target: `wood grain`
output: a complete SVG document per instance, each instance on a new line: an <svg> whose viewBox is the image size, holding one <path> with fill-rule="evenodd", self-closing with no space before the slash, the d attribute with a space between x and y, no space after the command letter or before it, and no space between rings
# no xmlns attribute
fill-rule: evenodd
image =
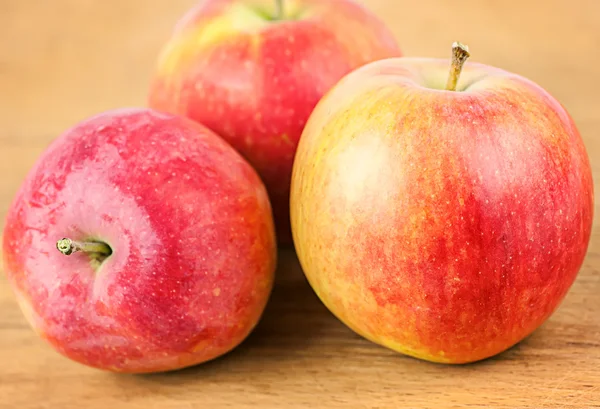
<svg viewBox="0 0 600 409"><path fill-rule="evenodd" d="M365 341L343 326L321 305L305 281L293 252L281 252L278 282L262 322L246 342L229 355L205 365L175 373L144 376L121 376L93 370L64 359L36 338L22 316L2 274L0 280L0 408L8 408L270 408L448 408L457 407L518 408L600 408L600 231L596 220L589 252L579 277L558 311L535 333L519 345L493 359L467 366L435 365L404 357ZM162 1L126 0L121 2L94 0L1 0L0 11L0 214L3 218L17 188L40 153L60 132L83 118L109 108L144 104L145 88L158 50L176 20L195 0ZM559 99L571 113L579 127L591 157L595 181L599 181L600 160L600 3L595 0L467 0L447 2L431 0L375 0L363 1L392 27L407 55L448 57L450 44L457 39L470 45L473 59L517 72L539 83Z"/></svg>

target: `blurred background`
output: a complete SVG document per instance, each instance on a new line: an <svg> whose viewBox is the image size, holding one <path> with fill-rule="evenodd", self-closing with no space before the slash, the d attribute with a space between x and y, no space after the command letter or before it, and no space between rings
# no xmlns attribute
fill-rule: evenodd
<svg viewBox="0 0 600 409"><path fill-rule="evenodd" d="M108 109L145 104L147 87L159 50L167 39L175 23L198 0L0 0L0 232L9 203L26 174L45 147L63 131L89 116ZM591 157L595 180L599 180L600 82L600 1L594 0L361 0L363 4L384 20L393 31L405 55L449 58L451 43L458 40L469 45L472 59L518 73L536 82L556 97L572 115L583 137ZM487 380L478 385L479 396L462 397L475 404L483 397L495 396L500 401L511 394L488 388L488 381L512 390L515 396L526 396L540 373L547 377L536 395L553 397L543 407L573 407L560 405L558 398L586 400L592 395L572 395L574 390L594 376L590 367L584 372L569 372L562 380L554 377L557 368L544 365L555 358L567 366L558 367L559 372L585 366L588 355L576 352L567 360L560 361L560 354L578 333L600 328L591 324L599 315L590 308L597 305L600 276L588 257L582 274L562 308L541 333L553 335L534 337L534 344L544 346L538 366L527 367L509 361L521 353L518 348L507 357L508 365L487 371L484 363L479 374L462 371L463 377L444 378L436 367L405 361L404 376L413 376L411 387L418 388L420 371L433 375L430 386L438 393L422 398L445 402L444 395L460 382L463 386L484 376ZM15 337L26 351L35 351L48 365L27 364L41 371L61 365L60 373L73 375L63 388L66 392L77 378L79 371L38 343L27 327L9 293L4 276L0 277L0 314L10 314L0 335L0 348L10 345L7 337ZM35 378L27 378L11 366L11 354L6 350L2 357L9 360L5 369L15 374L0 380L0 384L15 379L28 383L26 390L34 390ZM329 355L320 358L320 363L330 370L341 367L342 359L330 360L339 347L324 343ZM128 380L119 387L114 379L111 383L127 397L134 381ZM377 348L378 355L366 355L384 365L390 358ZM356 391L368 391L368 383L341 385ZM516 372L526 377L521 389L511 379ZM256 384L256 391L267 399L269 386ZM279 364L273 364L274 379L279 379ZM81 390L80 397L94 396L90 389ZM389 403L394 401L397 392L389 390ZM591 247L597 242L598 231L595 227ZM327 325L339 325L327 314ZM21 386L15 386L13 397L20 394ZM379 397L387 396L385 390L378 390ZM598 266L598 252L591 256ZM232 386L232 392L241 395L241 391ZM583 326L577 327L567 322L579 322ZM323 380L310 379L313 386ZM294 381L283 385L293 389Z"/></svg>
<svg viewBox="0 0 600 409"><path fill-rule="evenodd" d="M147 84L159 50L169 35L177 19L198 0L149 1L145 0L0 0L0 127L4 134L20 140L54 135L73 123L101 110L144 103ZM490 0L468 1L419 0L359 0L382 18L394 32L406 55L448 57L452 41L458 40L468 44L472 52L471 59L499 66L526 76L539 83L576 112L581 102L594 98L600 88L592 80L598 78L599 67L591 61L600 51L598 0L506 0L501 2ZM561 86L568 81L571 87Z"/></svg>

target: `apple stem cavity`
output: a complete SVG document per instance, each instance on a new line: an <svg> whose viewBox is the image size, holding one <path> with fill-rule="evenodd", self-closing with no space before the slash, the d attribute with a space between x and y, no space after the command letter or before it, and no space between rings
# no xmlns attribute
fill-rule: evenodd
<svg viewBox="0 0 600 409"><path fill-rule="evenodd" d="M454 42L452 46L452 60L450 70L450 72L446 86L446 90L451 91L456 91L457 84L462 70L465 62L470 56L468 46L464 45L459 42Z"/></svg>
<svg viewBox="0 0 600 409"><path fill-rule="evenodd" d="M75 241L68 238L59 239L56 244L57 249L64 255L69 255L75 252L82 252L87 254L94 260L101 261L112 254L112 248L105 243L93 241Z"/></svg>
<svg viewBox="0 0 600 409"><path fill-rule="evenodd" d="M277 20L282 20L284 17L284 9L283 0L275 0L275 10L274 19Z"/></svg>

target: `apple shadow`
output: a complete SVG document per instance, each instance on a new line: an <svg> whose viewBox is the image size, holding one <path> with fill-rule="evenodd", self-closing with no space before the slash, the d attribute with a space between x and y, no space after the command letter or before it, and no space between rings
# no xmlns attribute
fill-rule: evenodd
<svg viewBox="0 0 600 409"><path fill-rule="evenodd" d="M305 278L294 250L289 248L284 248L279 251L279 261L274 286L268 303L258 324L245 340L231 351L210 361L178 370L156 373L134 375L134 379L164 384L184 382L188 379L196 379L200 376L212 377L221 372L245 366L259 367L265 370L269 370L280 365L283 361L299 359L313 343L317 343L328 327L341 325L320 301Z"/></svg>
<svg viewBox="0 0 600 409"><path fill-rule="evenodd" d="M294 251L288 249L280 251L280 261L273 290L268 304L259 323L253 332L243 344L249 348L261 347L283 349L290 351L300 352L322 335L326 327L330 324L335 325L335 318L320 301L310 286L303 273Z"/></svg>
<svg viewBox="0 0 600 409"><path fill-rule="evenodd" d="M523 357L535 354L532 350L540 337L544 337L539 333L544 331L543 327L538 329L524 338L520 341L504 350L494 355L477 361L450 365L450 368L457 371L470 371L474 369L496 365L502 362L518 361L520 366L529 367L529 361ZM448 364L439 363L432 363L435 365L444 367L448 367Z"/></svg>

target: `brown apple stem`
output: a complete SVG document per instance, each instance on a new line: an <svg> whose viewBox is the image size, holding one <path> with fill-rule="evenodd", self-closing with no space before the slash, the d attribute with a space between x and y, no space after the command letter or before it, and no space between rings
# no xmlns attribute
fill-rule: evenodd
<svg viewBox="0 0 600 409"><path fill-rule="evenodd" d="M275 16L274 14L275 20L279 20L283 19L284 15L284 11L283 9L284 5L283 4L283 0L275 0Z"/></svg>
<svg viewBox="0 0 600 409"><path fill-rule="evenodd" d="M465 62L470 56L468 46L464 45L459 42L455 42L452 46L452 61L450 69L450 73L447 81L446 90L452 91L456 90L457 85L461 72Z"/></svg>
<svg viewBox="0 0 600 409"><path fill-rule="evenodd" d="M82 242L78 241L74 241L68 238L64 238L57 241L56 246L59 251L65 255L69 255L75 252L81 251L82 252L87 253L94 258L105 258L112 254L112 249L107 244L102 242L86 241Z"/></svg>

